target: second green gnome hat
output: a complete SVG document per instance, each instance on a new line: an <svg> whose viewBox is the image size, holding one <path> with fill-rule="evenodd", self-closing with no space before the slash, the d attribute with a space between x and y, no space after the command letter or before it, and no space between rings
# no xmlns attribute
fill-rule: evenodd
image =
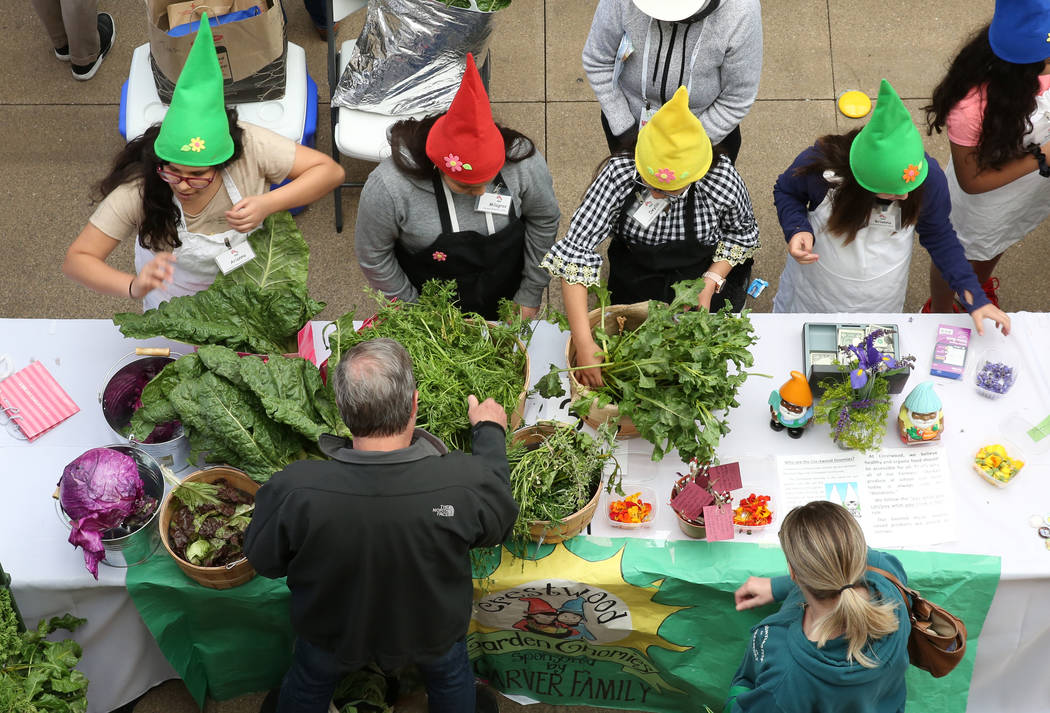
<svg viewBox="0 0 1050 713"><path fill-rule="evenodd" d="M223 77L215 49L211 28L206 14L202 14L198 33L176 84L169 109L162 122L161 128L154 145L155 152L161 160L181 165L202 167L222 164L234 154L234 144L230 135L223 90Z"/></svg>
<svg viewBox="0 0 1050 713"><path fill-rule="evenodd" d="M851 146L849 158L851 169L858 183L869 192L896 195L906 194L920 186L928 174L928 165L921 137L900 97L887 80L883 79L881 83L876 106L868 123L856 136Z"/></svg>

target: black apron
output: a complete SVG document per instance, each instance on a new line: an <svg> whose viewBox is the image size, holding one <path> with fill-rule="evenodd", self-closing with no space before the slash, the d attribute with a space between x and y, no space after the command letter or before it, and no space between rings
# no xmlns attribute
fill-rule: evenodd
<svg viewBox="0 0 1050 713"><path fill-rule="evenodd" d="M655 245L627 242L624 229L632 203L630 199L621 208L612 241L608 250L610 272L608 286L613 304L629 304L656 299L670 304L674 297L673 285L678 281L700 278L710 267L714 259L715 245L702 245L697 238L695 197L689 193L695 189L692 185L685 195L686 239ZM728 302L734 311L739 311L743 306L754 260L748 259L743 263L733 267L726 279L722 292L712 296L710 311L715 312Z"/></svg>
<svg viewBox="0 0 1050 713"><path fill-rule="evenodd" d="M395 242L395 252L398 262L412 284L419 290L429 279L456 280L459 306L462 310L476 312L491 320L498 319L498 306L501 298L512 299L519 287L525 262L524 253L525 225L517 216L511 199L508 225L489 236L472 230L454 232L441 176L435 170L433 182L442 228L442 232L432 244L412 254L399 242ZM501 175L496 175L495 184L506 186Z"/></svg>

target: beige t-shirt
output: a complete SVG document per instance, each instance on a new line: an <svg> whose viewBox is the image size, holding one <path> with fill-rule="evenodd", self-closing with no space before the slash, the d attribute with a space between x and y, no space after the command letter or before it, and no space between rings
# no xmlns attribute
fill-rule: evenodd
<svg viewBox="0 0 1050 713"><path fill-rule="evenodd" d="M287 177L293 166L296 143L267 129L242 122L238 123L243 129L243 151L240 159L225 167L243 197L258 195L268 191L270 185L279 183ZM138 235L143 216L143 206L141 194L142 178L121 185L103 199L90 218L90 223L107 235L118 240L133 239ZM199 215L186 215L187 229L191 232L211 235L230 230L224 213L232 208L233 203L225 187L221 187ZM215 180L222 182L221 173Z"/></svg>

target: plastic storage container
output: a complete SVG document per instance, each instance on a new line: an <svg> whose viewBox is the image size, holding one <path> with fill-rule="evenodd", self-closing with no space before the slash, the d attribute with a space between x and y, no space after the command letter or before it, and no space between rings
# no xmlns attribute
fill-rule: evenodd
<svg viewBox="0 0 1050 713"><path fill-rule="evenodd" d="M1016 383L1019 372L1019 360L1011 353L1004 349L993 348L983 352L977 360L974 375L975 388L980 395L993 399L999 399L1006 395Z"/></svg>
<svg viewBox="0 0 1050 713"><path fill-rule="evenodd" d="M623 529L632 530L650 526L657 516L658 504L656 492L652 487L635 483L623 482L621 485L625 495L621 496L614 492L605 494L603 505L604 518L611 526ZM626 500L625 499L640 492L639 498L642 502L651 506L651 510L645 520L641 522L623 522L612 518L611 507L614 502Z"/></svg>

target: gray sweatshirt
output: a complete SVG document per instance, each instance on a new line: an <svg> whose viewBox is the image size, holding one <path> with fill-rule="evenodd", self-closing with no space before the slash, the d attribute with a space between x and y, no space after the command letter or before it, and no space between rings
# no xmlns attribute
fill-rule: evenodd
<svg viewBox="0 0 1050 713"><path fill-rule="evenodd" d="M680 85L689 88L691 110L699 118L713 143L720 143L745 117L757 95L762 63L762 32L759 0L721 0L720 6L699 23L660 22L640 12L631 0L599 0L582 56L583 66L613 133L619 135L638 123L644 104L648 101L655 110L669 99ZM624 62L617 83L613 81L616 54L625 32L634 50ZM647 35L649 42L648 62L644 59Z"/></svg>
<svg viewBox="0 0 1050 713"><path fill-rule="evenodd" d="M362 190L355 229L355 251L362 270L372 287L403 301L415 301L419 295L397 261L394 249L397 241L412 252L423 249L435 241L442 231L437 199L446 200L443 193L436 199L432 182L408 177L399 171L391 158L386 158L369 176ZM544 159L538 152L520 162L506 162L501 172L513 199L515 212L525 223L525 265L520 286L513 300L522 306L535 307L540 304L543 290L549 282L549 274L537 266L555 240L560 220L560 210L554 193L551 176ZM487 236L488 228L484 213L475 210L477 197L452 193L460 231L473 230ZM509 223L509 217L493 214L493 226L497 232Z"/></svg>

